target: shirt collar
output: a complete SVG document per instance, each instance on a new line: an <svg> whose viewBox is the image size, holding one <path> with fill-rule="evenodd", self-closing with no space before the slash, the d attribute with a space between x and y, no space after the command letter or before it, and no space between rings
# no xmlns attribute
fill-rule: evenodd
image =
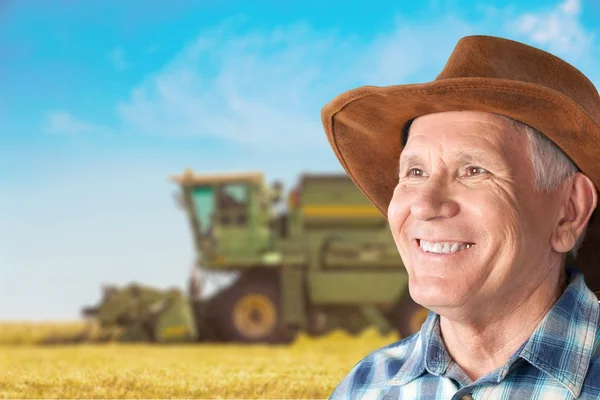
<svg viewBox="0 0 600 400"><path fill-rule="evenodd" d="M568 286L559 299L543 319L531 336L499 371L498 382L505 378L514 362L519 358L523 358L539 369L549 374L563 384L575 397L579 396L587 371L594 346L600 309L597 297L585 284L583 274L573 266L566 266ZM406 361L389 383L393 385L403 385L417 378L426 371L437 376L444 374L452 361L441 339L438 314L430 312L420 331L414 336L415 344Z"/></svg>
<svg viewBox="0 0 600 400"><path fill-rule="evenodd" d="M439 360L440 357L438 352L440 348L434 345L440 343L439 324L439 315L430 311L419 332L415 335L413 339L415 343L413 348L403 365L396 374L388 383L392 385L404 385L417 378L427 370L431 373L438 370L439 362L445 362L445 360ZM435 368L427 368L427 360L433 360L435 352ZM442 345L441 349L445 352L445 349Z"/></svg>

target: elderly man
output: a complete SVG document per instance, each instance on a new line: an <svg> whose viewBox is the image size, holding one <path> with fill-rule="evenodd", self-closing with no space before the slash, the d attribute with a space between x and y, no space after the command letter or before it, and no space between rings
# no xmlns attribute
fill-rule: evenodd
<svg viewBox="0 0 600 400"><path fill-rule="evenodd" d="M572 66L550 54L518 42L489 36L471 36L460 39L441 74L433 82L385 87L363 87L342 94L322 109L323 124L332 148L352 180L386 216L394 239L409 276L409 291L414 300L431 311L420 332L372 352L355 365L330 396L337 399L600 399L600 308L594 291L600 290L598 221L594 217L600 183L600 97L591 82Z"/></svg>

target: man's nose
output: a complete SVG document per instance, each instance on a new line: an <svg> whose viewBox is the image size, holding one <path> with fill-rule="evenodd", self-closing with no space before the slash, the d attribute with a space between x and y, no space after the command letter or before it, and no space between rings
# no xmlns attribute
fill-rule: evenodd
<svg viewBox="0 0 600 400"><path fill-rule="evenodd" d="M421 188L411 207L411 213L417 218L421 220L428 220L441 217L444 218L449 218L455 215L459 209L457 202L452 197L448 185L444 180L439 177L430 177L427 181Z"/></svg>

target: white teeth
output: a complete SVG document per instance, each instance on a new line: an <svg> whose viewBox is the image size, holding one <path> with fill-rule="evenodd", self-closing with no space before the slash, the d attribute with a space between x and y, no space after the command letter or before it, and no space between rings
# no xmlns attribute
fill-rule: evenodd
<svg viewBox="0 0 600 400"><path fill-rule="evenodd" d="M473 246L472 244L467 244L456 242L436 242L436 243L420 240L420 246L424 251L443 254L444 253L452 253L463 250L467 249Z"/></svg>

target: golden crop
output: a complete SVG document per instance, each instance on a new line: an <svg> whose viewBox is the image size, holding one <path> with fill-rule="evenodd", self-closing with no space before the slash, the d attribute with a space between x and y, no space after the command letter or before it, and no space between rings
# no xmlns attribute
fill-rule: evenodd
<svg viewBox="0 0 600 400"><path fill-rule="evenodd" d="M395 333L384 338L371 329L359 336L352 337L338 331L321 338L311 338L301 335L292 346L259 346L198 344L178 345L120 344L80 345L41 347L33 344L48 334L61 331L68 334L76 333L83 325L75 324L58 327L54 325L15 325L1 324L0 332L0 398L277 398L327 398L338 383L358 361L371 351L397 340Z"/></svg>

